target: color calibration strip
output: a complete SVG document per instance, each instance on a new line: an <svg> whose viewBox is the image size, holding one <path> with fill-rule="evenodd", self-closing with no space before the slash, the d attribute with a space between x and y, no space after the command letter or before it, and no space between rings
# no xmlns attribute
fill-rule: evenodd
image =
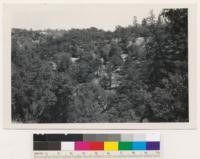
<svg viewBox="0 0 200 159"><path fill-rule="evenodd" d="M91 156L94 158L100 155L99 158L120 157L126 156L130 158L131 157L139 155L139 157L144 157L148 155L152 156L156 156L157 159L160 155L160 134L43 134L45 135L38 134L34 134L34 140L33 149L35 153L35 159L44 159L40 156L44 156L44 151L46 155L53 154L57 154L57 152L62 153L63 158L69 158L69 157L73 158L74 156L78 157L91 158Z"/></svg>

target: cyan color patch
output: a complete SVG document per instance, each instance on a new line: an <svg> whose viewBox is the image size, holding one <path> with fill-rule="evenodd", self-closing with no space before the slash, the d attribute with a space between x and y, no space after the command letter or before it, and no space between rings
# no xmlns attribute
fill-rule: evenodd
<svg viewBox="0 0 200 159"><path fill-rule="evenodd" d="M146 150L146 142L133 142L132 145L132 150Z"/></svg>

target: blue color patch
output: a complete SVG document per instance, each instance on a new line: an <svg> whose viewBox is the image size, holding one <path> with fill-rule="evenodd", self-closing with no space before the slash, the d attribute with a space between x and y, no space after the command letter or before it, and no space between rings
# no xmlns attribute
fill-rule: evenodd
<svg viewBox="0 0 200 159"><path fill-rule="evenodd" d="M132 145L132 150L146 150L146 142L133 142Z"/></svg>

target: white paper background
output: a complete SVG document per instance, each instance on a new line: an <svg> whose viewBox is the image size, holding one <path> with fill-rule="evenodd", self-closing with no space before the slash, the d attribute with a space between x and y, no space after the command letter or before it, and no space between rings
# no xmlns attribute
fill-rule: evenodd
<svg viewBox="0 0 200 159"><path fill-rule="evenodd" d="M2 128L3 126L3 81L2 77L3 75L3 64L2 31L2 3L0 6L0 159L27 159L31 158L32 146L32 133L71 133L69 132L77 133L94 133L95 131L76 131L58 130L60 131L54 130L6 130ZM162 143L163 159L189 159L191 158L196 159L200 158L200 122L199 124L200 109L197 108L198 112L197 117L198 125L196 130L169 130L147 131L149 130L141 131L135 131L137 130L132 131L128 130L122 131L123 130L113 131L96 131L101 133L123 133L127 133L146 132L144 133L153 132L160 132L162 136ZM198 68L200 68L200 56L198 53L198 63L197 61ZM200 6L198 3L198 20L200 13ZM200 81L200 77L199 70L197 68L198 77L198 81ZM198 31L198 44L200 40L199 37L200 33L200 29ZM196 52L200 53L200 49L199 44L198 46L198 51ZM200 105L200 98L198 98L198 102L197 107L199 103ZM200 88L198 83L198 85L198 95ZM199 20L198 22L198 28L200 28ZM177 2L182 2L181 0Z"/></svg>

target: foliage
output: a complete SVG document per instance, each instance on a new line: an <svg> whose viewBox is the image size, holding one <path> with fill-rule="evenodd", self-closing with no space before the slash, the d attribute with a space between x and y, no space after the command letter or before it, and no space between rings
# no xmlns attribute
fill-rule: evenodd
<svg viewBox="0 0 200 159"><path fill-rule="evenodd" d="M157 19L152 10L149 17L143 19L141 25L137 21L137 17L134 17L133 25L127 27L117 26L114 32L101 30L96 28L63 30L34 30L12 29L12 118L14 122L64 123L68 122L72 123L81 122L185 122L189 120L188 113L188 16L187 9L164 9Z"/></svg>

